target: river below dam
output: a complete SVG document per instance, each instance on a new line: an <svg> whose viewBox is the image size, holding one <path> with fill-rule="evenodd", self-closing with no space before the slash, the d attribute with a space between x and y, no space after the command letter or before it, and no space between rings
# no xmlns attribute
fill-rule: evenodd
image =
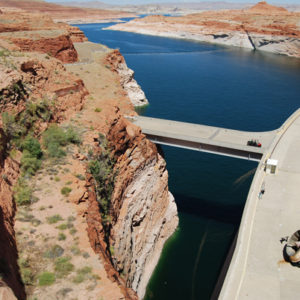
<svg viewBox="0 0 300 300"><path fill-rule="evenodd" d="M300 105L300 60L271 54L250 51L232 47L225 47L203 43L106 30L101 29L113 25L108 23L76 25L83 31L90 41L104 44L112 48L119 48L129 67L135 71L135 78L145 92L150 104L142 113L148 116L249 131L263 131L277 129ZM158 264L148 285L144 300L187 300L210 299L230 245L238 229L247 195L257 163L243 160L163 146L163 150L169 173L169 188L175 198L179 213L179 227L166 244Z"/></svg>

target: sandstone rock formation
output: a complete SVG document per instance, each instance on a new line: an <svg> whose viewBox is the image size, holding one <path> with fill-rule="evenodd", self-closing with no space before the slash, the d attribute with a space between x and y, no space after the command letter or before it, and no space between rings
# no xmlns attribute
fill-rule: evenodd
<svg viewBox="0 0 300 300"><path fill-rule="evenodd" d="M27 99L48 99L49 102L55 99L55 103L53 103L51 120L40 120L35 122L35 132L40 132L46 129L48 121L60 121L66 118L72 113L81 109L84 102L84 98L87 92L83 85L82 81L77 77L67 73L65 69L61 63L55 59L51 58L46 59L44 55L27 53L23 55L20 53L14 57L6 56L4 62L0 60L0 112L13 112L18 115L25 109ZM13 199L13 187L16 183L19 175L19 165L20 157L11 158L8 152L9 138L4 134L1 114L0 119L0 200L0 229L1 233L0 242L0 255L1 259L0 264L1 279L13 290L18 299L25 299L24 287L19 274L17 262L18 257L14 229L14 218L16 209L16 205ZM1 292L7 295L7 299L14 299L9 297L8 287L0 288ZM58 87L57 79L68 80L67 87L62 81L62 85ZM74 106L67 105L71 98L74 102ZM65 92L61 92L63 87L65 87ZM72 90L72 96L68 93Z"/></svg>
<svg viewBox="0 0 300 300"><path fill-rule="evenodd" d="M86 38L82 32L78 28L70 26L66 24L58 23L54 23L52 19L47 16L36 14L30 14L19 11L17 16L14 12L6 12L1 15L2 22L0 22L0 46L10 50L33 51L45 53L58 59L65 63L69 63L77 61L78 56L73 44L73 42L81 42L86 40Z"/></svg>
<svg viewBox="0 0 300 300"><path fill-rule="evenodd" d="M134 78L134 71L128 68L124 58L118 50L113 50L115 51L110 52L107 57L107 61L114 71L116 71L119 75L121 80L121 84L126 92L129 98L134 106L143 106L148 104L148 100L146 98L145 94Z"/></svg>
<svg viewBox="0 0 300 300"><path fill-rule="evenodd" d="M104 285L118 290L112 294L108 291L103 291L105 299L120 299L120 289L126 299L134 300L143 297L147 283L158 260L164 243L174 231L178 223L176 205L172 196L168 190L168 177L165 162L154 144L147 140L139 128L133 125L122 116L135 113L128 97L139 100L137 104L146 102L145 96L133 77L133 71L128 69L124 59L118 51L109 51L103 46L103 53L95 55L95 62L83 66L94 70L81 71L82 65L74 64L74 74L67 71L70 65L63 65L61 61L74 61L74 57L67 50L77 54L76 50L73 46L72 39L85 40L81 33L71 27L49 23L43 30L37 30L38 17L20 13L19 25L16 16L2 28L0 43L0 113L9 112L18 120L30 102L33 108L43 104L48 110L46 116L34 120L34 126L25 130L31 129L31 133L38 139L51 123L74 122L84 132L82 146L78 147L76 154L67 154L81 162L81 170L88 169L88 159L91 149L94 155L101 151L98 137L100 132L105 135L110 146L111 154L116 161L114 169L116 173L108 219L103 219L95 188L95 183L91 175L87 174L86 186L78 181L71 185L73 190L69 198L74 205L78 205L78 218L82 224L86 221L87 232L91 246L100 256L107 273L101 281L101 285L108 277L113 281ZM15 299L8 287L12 289L18 299L25 299L24 287L20 278L17 261L18 256L14 228L16 207L13 196L13 187L19 175L21 152L16 150L14 156L9 152L10 142L5 133L7 128L1 113L0 118L0 200L0 231L2 232L0 240L0 254L3 259L0 263L1 278L0 283L0 293L9 299ZM45 200L49 210L53 209L50 204L61 196L60 189L56 188L55 199L48 195ZM26 284L26 290L43 296L43 290ZM60 39L62 30L68 42L64 48L63 42L56 48L52 48ZM52 285L47 291L47 297L52 294L57 296ZM99 82L94 81L96 74L103 86L98 93ZM57 209L63 209L64 201L60 201ZM24 237L22 246L26 249L27 241ZM85 228L80 234L86 236ZM43 212L45 221L48 212ZM10 18L5 14L14 14L4 12L5 18ZM17 236L24 233L19 230ZM84 155L79 151L87 151ZM41 23L46 20L42 18ZM51 50L53 54L47 53Z"/></svg>
<svg viewBox="0 0 300 300"><path fill-rule="evenodd" d="M165 242L175 230L178 224L177 209L174 199L168 190L168 175L165 161L158 152L155 145L146 139L139 128L124 119L117 119L108 134L108 140L110 141L117 159L117 167L119 174L116 179L114 192L112 198L113 210L112 214L113 220L110 239L110 245L114 249L112 257L115 268L124 275L127 285L137 292L138 296L142 299L149 279L156 265Z"/></svg>
<svg viewBox="0 0 300 300"><path fill-rule="evenodd" d="M18 299L25 299L25 292L19 273L17 261L18 256L16 244L14 226L14 219L16 207L13 198L13 185L15 184L18 177L19 167L18 163L10 158L7 158L7 153L6 145L7 143L5 135L1 127L0 129L0 207L0 266L1 278L14 292ZM14 299L13 294L9 288L4 286L0 283L0 298L9 300ZM2 293L7 298L1 298L1 294Z"/></svg>
<svg viewBox="0 0 300 300"><path fill-rule="evenodd" d="M156 35L184 39L188 39L206 42L240 47L286 55L296 57L300 57L300 32L299 27L300 17L300 13L292 13L283 8L273 6L269 5L265 2L261 2L249 9L239 10L217 11L209 11L197 14L193 14L182 17L173 17L151 16L141 19L136 19L124 24L118 24L108 28L109 29L135 32L145 34Z"/></svg>

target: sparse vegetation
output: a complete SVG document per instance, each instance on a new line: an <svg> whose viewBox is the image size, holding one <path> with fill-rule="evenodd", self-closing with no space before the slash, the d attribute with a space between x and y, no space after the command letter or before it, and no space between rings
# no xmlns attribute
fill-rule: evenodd
<svg viewBox="0 0 300 300"><path fill-rule="evenodd" d="M114 161L111 157L110 153L108 149L107 142L104 136L99 135L99 143L102 149L101 154L97 155L94 159L90 161L88 166L90 174L92 174L95 181L97 197L97 200L100 206L101 210L102 217L105 221L109 214L111 197L114 187L115 174L114 169Z"/></svg>
<svg viewBox="0 0 300 300"><path fill-rule="evenodd" d="M55 245L50 248L52 249L47 250L44 254L43 256L46 258L52 259L60 257L64 253L64 249L60 246L59 245Z"/></svg>
<svg viewBox="0 0 300 300"><path fill-rule="evenodd" d="M55 274L50 272L44 272L38 276L39 285L41 286L45 286L52 285L55 281Z"/></svg>
<svg viewBox="0 0 300 300"><path fill-rule="evenodd" d="M47 151L49 157L53 157L60 158L66 155L66 153L63 148L65 146L70 143L76 144L80 144L81 140L78 134L74 129L73 127L69 127L66 129L64 129L60 127L55 124L53 124L49 126L49 128L44 132L43 137L43 143Z"/></svg>
<svg viewBox="0 0 300 300"><path fill-rule="evenodd" d="M58 278L62 278L66 276L74 270L74 265L70 262L71 258L72 257L60 257L55 260L55 271L57 275Z"/></svg>
<svg viewBox="0 0 300 300"><path fill-rule="evenodd" d="M50 217L47 217L47 220L48 224L54 224L58 222L59 221L63 220L63 218L58 214L56 214Z"/></svg>
<svg viewBox="0 0 300 300"><path fill-rule="evenodd" d="M20 177L17 184L14 188L14 198L16 202L17 205L29 205L34 199L32 194L32 190L30 186L29 186L27 182L24 178Z"/></svg>
<svg viewBox="0 0 300 300"><path fill-rule="evenodd" d="M58 235L58 239L59 241L66 240L66 235L63 233L59 233Z"/></svg>
<svg viewBox="0 0 300 300"><path fill-rule="evenodd" d="M71 252L75 255L80 255L81 253L80 249L75 245L71 247Z"/></svg>
<svg viewBox="0 0 300 300"><path fill-rule="evenodd" d="M0 50L0 57L6 57L10 55L10 52L7 50Z"/></svg>
<svg viewBox="0 0 300 300"><path fill-rule="evenodd" d="M73 282L78 284L82 282L87 279L90 274L92 270L92 268L87 266L77 270L77 275L73 278Z"/></svg>
<svg viewBox="0 0 300 300"><path fill-rule="evenodd" d="M97 107L97 109L96 107L94 111L97 112L101 112L102 110L102 109Z"/></svg>
<svg viewBox="0 0 300 300"><path fill-rule="evenodd" d="M71 228L69 232L70 232L71 236L72 235L76 234L77 230L75 228Z"/></svg>
<svg viewBox="0 0 300 300"><path fill-rule="evenodd" d="M33 283L33 281L34 277L31 269L30 266L28 259L23 258L19 258L18 263L20 270L22 280L24 284L28 285Z"/></svg>
<svg viewBox="0 0 300 300"><path fill-rule="evenodd" d="M23 175L34 175L36 172L41 166L42 161L41 163L42 152L41 147L39 141L35 138L31 136L27 136L24 140L21 145L21 150L23 150L23 152L21 160L21 169L23 173Z"/></svg>
<svg viewBox="0 0 300 300"><path fill-rule="evenodd" d="M77 174L74 176L80 180L84 181L85 180L85 176L81 174Z"/></svg>
<svg viewBox="0 0 300 300"><path fill-rule="evenodd" d="M61 194L65 196L68 196L69 194L72 190L70 187L63 187L61 190Z"/></svg>

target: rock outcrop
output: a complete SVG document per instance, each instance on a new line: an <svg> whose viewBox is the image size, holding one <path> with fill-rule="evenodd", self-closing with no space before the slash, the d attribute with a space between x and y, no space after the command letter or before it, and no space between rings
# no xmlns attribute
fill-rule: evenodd
<svg viewBox="0 0 300 300"><path fill-rule="evenodd" d="M48 120L35 120L35 132L39 133L46 129L48 121L61 121L67 118L71 114L81 109L84 102L84 98L87 93L81 80L77 77L66 72L65 68L58 60L51 58L45 58L45 55L27 53L23 55L20 54L15 57L5 57L5 65L1 60L0 67L0 95L1 99L0 104L0 112L14 112L17 116L25 109L27 100L36 101L44 101L45 105L51 105L51 113ZM5 282L8 287L0 288L0 293L4 293L9 300L9 291L8 286L12 289L18 299L26 299L23 283L20 278L17 261L18 256L14 228L14 219L16 207L13 197L13 187L16 183L19 175L19 157L13 158L8 152L9 139L6 135L3 129L2 114L0 117L0 222L0 267L1 279ZM68 82L57 83L58 78ZM72 98L74 105L67 105ZM61 92L64 86L65 92Z"/></svg>
<svg viewBox="0 0 300 300"><path fill-rule="evenodd" d="M130 100L134 106L144 106L148 104L148 100L146 98L145 94L134 78L134 71L128 67L124 59L119 50L114 50L109 53L106 58L107 62L111 67L113 71L116 71L119 75L121 84L123 88L127 94Z"/></svg>
<svg viewBox="0 0 300 300"><path fill-rule="evenodd" d="M14 300L13 292L18 299L25 299L25 291L19 273L19 268L17 262L18 255L15 236L14 225L14 219L16 207L13 198L13 186L17 180L19 172L19 164L15 161L7 156L7 151L6 147L7 143L6 137L1 127L0 130L0 207L0 273L1 277L0 282L0 299ZM1 298L1 294L5 296L5 298Z"/></svg>
<svg viewBox="0 0 300 300"><path fill-rule="evenodd" d="M74 47L73 42L81 42L86 40L86 38L81 30L75 27L60 23L54 23L52 19L46 16L42 16L37 14L31 14L19 12L17 18L15 13L10 12L6 12L1 15L2 22L0 24L0 46L1 46L9 50L15 50L31 52L35 51L38 52L45 53L58 59L65 63L77 62L78 55Z"/></svg>
<svg viewBox="0 0 300 300"><path fill-rule="evenodd" d="M142 19L136 19L124 24L117 24L106 29L135 32L145 34L200 41L224 45L234 46L286 55L296 57L300 57L300 32L299 27L300 17L300 13L292 13L283 8L269 5L265 2L261 2L249 9L239 10L217 11L208 11L201 13L189 15L182 17L149 16Z"/></svg>
<svg viewBox="0 0 300 300"><path fill-rule="evenodd" d="M155 145L145 138L140 129L121 117L114 122L108 135L114 154L117 159L116 167L119 174L116 179L114 192L112 198L112 223L110 239L110 246L113 250L112 259L114 266L124 277L128 286L135 290L140 298L143 298L148 281L156 265L165 242L175 230L178 224L177 209L174 199L168 190L168 174L165 161L158 152Z"/></svg>

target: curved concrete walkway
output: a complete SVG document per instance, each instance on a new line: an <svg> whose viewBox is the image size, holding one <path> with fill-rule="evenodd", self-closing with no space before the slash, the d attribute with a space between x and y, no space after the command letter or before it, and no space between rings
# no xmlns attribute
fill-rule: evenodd
<svg viewBox="0 0 300 300"><path fill-rule="evenodd" d="M262 159L258 167L249 192L240 227L236 248L220 294L219 299L231 300L236 299L266 299L270 300L283 299L300 299L300 269L292 266L283 260L283 250L284 244L279 243L282 236L291 236L295 231L300 229L300 108L289 118L279 130L275 139ZM275 175L264 173L264 163L269 158L278 159L278 169ZM265 194L259 196L263 184L265 188Z"/></svg>

